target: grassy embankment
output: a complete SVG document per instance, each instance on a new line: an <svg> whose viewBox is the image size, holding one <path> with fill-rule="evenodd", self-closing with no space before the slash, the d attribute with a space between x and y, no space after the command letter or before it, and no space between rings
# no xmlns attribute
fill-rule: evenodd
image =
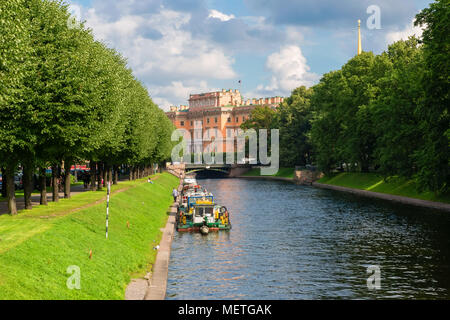
<svg viewBox="0 0 450 320"><path fill-rule="evenodd" d="M270 176L276 177L291 178L293 179L294 175L294 168L280 168L278 172L275 174ZM254 168L244 174L242 175L245 176L261 176L259 168Z"/></svg>
<svg viewBox="0 0 450 320"><path fill-rule="evenodd" d="M132 182L122 182L111 189L113 193L110 200L109 239L105 240L105 192L87 192L74 195L72 199L62 199L57 203L36 207L32 210L23 210L16 216L0 215L0 299L122 299L131 274L145 274L156 257L156 251L151 249L161 240L161 229L167 221L167 210L173 200L171 196L171 189L178 185L178 179L170 174L164 173L155 177L154 184L146 183L146 179ZM66 284L71 274L67 273L67 268L73 265L79 266L81 273L81 289L69 290ZM92 259L88 258L92 249Z"/></svg>
<svg viewBox="0 0 450 320"><path fill-rule="evenodd" d="M390 177L385 180L382 176L375 173L341 173L336 175L324 177L316 182L320 183L334 185L363 190L389 194L408 197L425 200L450 203L450 195L436 195L432 192L426 192L420 193L417 191L415 181L397 177Z"/></svg>

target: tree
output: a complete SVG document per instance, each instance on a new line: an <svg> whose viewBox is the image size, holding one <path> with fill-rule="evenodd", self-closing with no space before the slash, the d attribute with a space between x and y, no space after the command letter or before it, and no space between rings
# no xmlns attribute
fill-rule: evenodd
<svg viewBox="0 0 450 320"><path fill-rule="evenodd" d="M5 169L3 173L6 178L7 187L8 209L11 214L16 214L17 210L15 201L14 176L21 154L32 154L36 137L33 130L36 120L36 114L34 109L26 103L26 99L28 88L24 85L24 80L30 73L30 57L33 51L31 43L31 26L28 18L28 10L24 1L20 0L0 1L0 127L0 161Z"/></svg>
<svg viewBox="0 0 450 320"><path fill-rule="evenodd" d="M450 2L446 0L438 0L430 4L429 8L422 10L416 17L415 25L426 26L423 33L424 55L427 71L424 75L423 80L426 98L422 106L418 109L419 125L424 134L424 142L415 154L419 168L418 181L421 188L432 190L436 192L445 192L449 191L450 171L450 116L448 108L450 104L449 92L450 86L450 41L449 37L450 31L449 17L450 13Z"/></svg>
<svg viewBox="0 0 450 320"><path fill-rule="evenodd" d="M277 115L278 119L277 121L280 131L280 165L287 167L292 167L296 165L305 165L311 163L311 145L307 136L308 132L310 131L312 114L310 106L310 100L314 89L308 89L302 86L293 91L290 97L284 100L278 109Z"/></svg>
<svg viewBox="0 0 450 320"><path fill-rule="evenodd" d="M314 91L312 103L315 114L311 137L316 149L316 155L321 167L326 171L330 170L333 164L340 166L345 164L348 169L353 167L366 173L374 164L374 156L376 137L371 110L369 106L372 100L376 98L380 92L378 81L386 72L388 64L387 58L383 56L375 56L370 52L364 52L350 60L338 71L325 75ZM331 126L332 134L328 134L326 126ZM329 140L324 140L327 136Z"/></svg>
<svg viewBox="0 0 450 320"><path fill-rule="evenodd" d="M339 83L342 77L342 71L334 71L324 75L318 84L314 88L314 92L311 98L311 106L313 113L313 117L311 121L311 130L309 134L314 151L314 160L321 170L328 174L334 169L340 160L339 153L338 138L341 133L341 128L338 116L338 110L336 106L335 98L339 93Z"/></svg>
<svg viewBox="0 0 450 320"><path fill-rule="evenodd" d="M417 38L410 38L409 40L396 42L390 46L387 52L383 54L389 59L389 71L378 81L381 89L380 94L370 105L377 135L376 160L381 172L388 176L397 174L407 177L412 177L417 171L417 164L413 155L423 143L423 133L418 125L419 121L416 110L424 103L425 96L422 79L426 72L423 57L423 50L419 47Z"/></svg>
<svg viewBox="0 0 450 320"><path fill-rule="evenodd" d="M122 164L133 165L133 177L140 177L149 172L151 161L162 161L170 155L171 144L170 135L173 125L160 109L153 103L146 89L133 75L122 56L115 51L94 40L92 33L81 24L79 28L69 28L67 22L70 18L67 8L61 1L39 0L13 0L0 2L0 96L0 165L5 181L8 185L9 211L15 215L16 211L14 192L14 174L20 164L23 169L26 208L31 208L32 179L36 166L40 169L41 204L46 204L46 167L52 166L53 200L58 201L58 180L64 162L65 197L70 197L70 168L75 162L90 159L93 179L97 177L96 169L103 170L105 181L112 166L116 169Z"/></svg>

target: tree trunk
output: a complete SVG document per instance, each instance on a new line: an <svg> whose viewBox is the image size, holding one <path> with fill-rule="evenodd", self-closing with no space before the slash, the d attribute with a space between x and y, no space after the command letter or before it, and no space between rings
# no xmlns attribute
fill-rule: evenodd
<svg viewBox="0 0 450 320"><path fill-rule="evenodd" d="M90 163L90 173L91 177L90 186L91 191L95 191L97 190L96 183L96 171L97 173L96 166L96 162L92 161Z"/></svg>
<svg viewBox="0 0 450 320"><path fill-rule="evenodd" d="M15 194L14 173L15 166L10 164L6 166L5 175L7 179L7 191L6 189L7 194L8 208L8 213L12 215L16 215L17 214L17 210Z"/></svg>
<svg viewBox="0 0 450 320"><path fill-rule="evenodd" d="M75 163L74 172L74 182L77 183L78 181L78 175L77 166Z"/></svg>
<svg viewBox="0 0 450 320"><path fill-rule="evenodd" d="M32 209L32 205L31 196L33 189L33 178L34 166L33 166L31 161L25 161L23 164L23 174L22 178L24 191L24 197L25 209L30 210L28 209Z"/></svg>
<svg viewBox="0 0 450 320"><path fill-rule="evenodd" d="M100 162L97 163L98 167L98 176L97 174L98 181L98 185L97 190L100 191L101 191L103 186L102 182L103 172L102 163Z"/></svg>
<svg viewBox="0 0 450 320"><path fill-rule="evenodd" d="M51 169L52 171L52 201L54 202L58 202L59 200L59 195L58 172L58 165L52 165Z"/></svg>
<svg viewBox="0 0 450 320"><path fill-rule="evenodd" d="M43 205L48 205L47 197L46 182L46 170L44 167L40 167L42 168L39 168L39 176L40 194L40 204Z"/></svg>
<svg viewBox="0 0 450 320"><path fill-rule="evenodd" d="M113 183L113 168L112 166L108 166L108 180L110 184L110 187Z"/></svg>
<svg viewBox="0 0 450 320"><path fill-rule="evenodd" d="M116 185L118 184L118 167L119 166L115 165L113 167L113 184Z"/></svg>
<svg viewBox="0 0 450 320"><path fill-rule="evenodd" d="M103 168L103 187L106 187L107 186L108 176L108 167L106 163L104 163Z"/></svg>
<svg viewBox="0 0 450 320"><path fill-rule="evenodd" d="M69 199L71 198L71 178L70 169L73 163L67 160L64 163L65 170L64 181L64 198Z"/></svg>
<svg viewBox="0 0 450 320"><path fill-rule="evenodd" d="M2 176L2 185L1 196L5 198L7 197L7 180L6 171L4 167L1 168Z"/></svg>

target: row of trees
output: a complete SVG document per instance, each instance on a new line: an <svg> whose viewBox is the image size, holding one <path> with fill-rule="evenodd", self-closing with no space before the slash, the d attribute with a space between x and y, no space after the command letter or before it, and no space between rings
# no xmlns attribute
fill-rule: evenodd
<svg viewBox="0 0 450 320"><path fill-rule="evenodd" d="M54 202L58 200L57 177L64 163L65 197L70 197L70 167L75 163L89 159L91 171L91 189L97 189L96 180L108 173L108 180L116 177L119 166L125 164L131 168L131 178L136 178L147 172L151 163L159 163L170 157L172 146L170 135L173 129L172 123L152 101L146 89L133 75L122 56L102 43L94 40L91 30L73 22L65 4L59 1L43 0L9 0L0 2L0 164L7 193L9 212L13 214L17 213L14 193L14 176L19 166L23 167L23 178L26 208L31 208L32 177L38 167L40 176L41 203L47 204L45 170L52 167L53 193Z"/></svg>
<svg viewBox="0 0 450 320"><path fill-rule="evenodd" d="M304 87L297 88L276 111L268 108L256 109L251 118L243 127L270 127L280 129L280 163L284 166L315 164L328 173L337 168L367 172L372 169L387 176L396 175L416 179L420 189L446 193L449 189L450 174L449 151L450 142L449 87L449 68L450 26L448 22L449 2L442 0L433 3L416 16L416 25L426 26L421 40L412 37L405 41L399 41L390 45L387 51L379 55L367 51L351 59L339 70L325 74L318 84L308 89ZM262 118L271 119L269 124L263 123Z"/></svg>

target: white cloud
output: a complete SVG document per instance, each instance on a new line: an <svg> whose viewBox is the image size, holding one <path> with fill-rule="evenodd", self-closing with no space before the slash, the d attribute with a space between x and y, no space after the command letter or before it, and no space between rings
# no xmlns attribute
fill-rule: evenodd
<svg viewBox="0 0 450 320"><path fill-rule="evenodd" d="M200 92L209 88L207 84L209 81L231 79L237 76L233 69L234 59L222 49L210 41L198 36L194 37L192 33L187 26L191 19L191 14L186 12L179 12L163 8L151 14L139 15L131 13L118 16L116 20L98 13L94 7L86 11L84 18L88 27L92 28L96 39L104 41L116 49L127 58L130 67L134 70L134 74L148 87L151 95L155 102L165 109L170 105L185 104L189 96L193 91Z"/></svg>
<svg viewBox="0 0 450 320"><path fill-rule="evenodd" d="M229 15L227 15L219 11L213 9L209 11L209 15L208 18L214 18L218 19L222 21L228 21L235 18L235 17L233 14Z"/></svg>
<svg viewBox="0 0 450 320"><path fill-rule="evenodd" d="M279 52L276 52L267 57L266 67L272 73L270 84L266 86L260 85L257 87L256 92L252 92L247 96L276 95L286 96L290 95L291 91L296 88L303 85L307 87L311 86L319 79L319 75L310 72L310 68L307 64L307 61L302 52L300 47L293 45L288 45L281 48Z"/></svg>
<svg viewBox="0 0 450 320"><path fill-rule="evenodd" d="M406 40L411 36L415 35L415 36L420 38L422 35L423 31L422 27L418 26L414 26L414 19L413 19L410 24L406 25L404 29L398 31L394 31L387 33L386 38L387 45L397 41L402 40Z"/></svg>
<svg viewBox="0 0 450 320"><path fill-rule="evenodd" d="M156 97L152 99L162 108L167 111L171 105L175 105L171 101L175 100L179 103L176 104L187 104L187 100L190 94L214 91L219 90L216 88L209 87L206 81L201 81L197 83L190 85L181 81L173 81L169 85L163 86L149 87L149 91Z"/></svg>

